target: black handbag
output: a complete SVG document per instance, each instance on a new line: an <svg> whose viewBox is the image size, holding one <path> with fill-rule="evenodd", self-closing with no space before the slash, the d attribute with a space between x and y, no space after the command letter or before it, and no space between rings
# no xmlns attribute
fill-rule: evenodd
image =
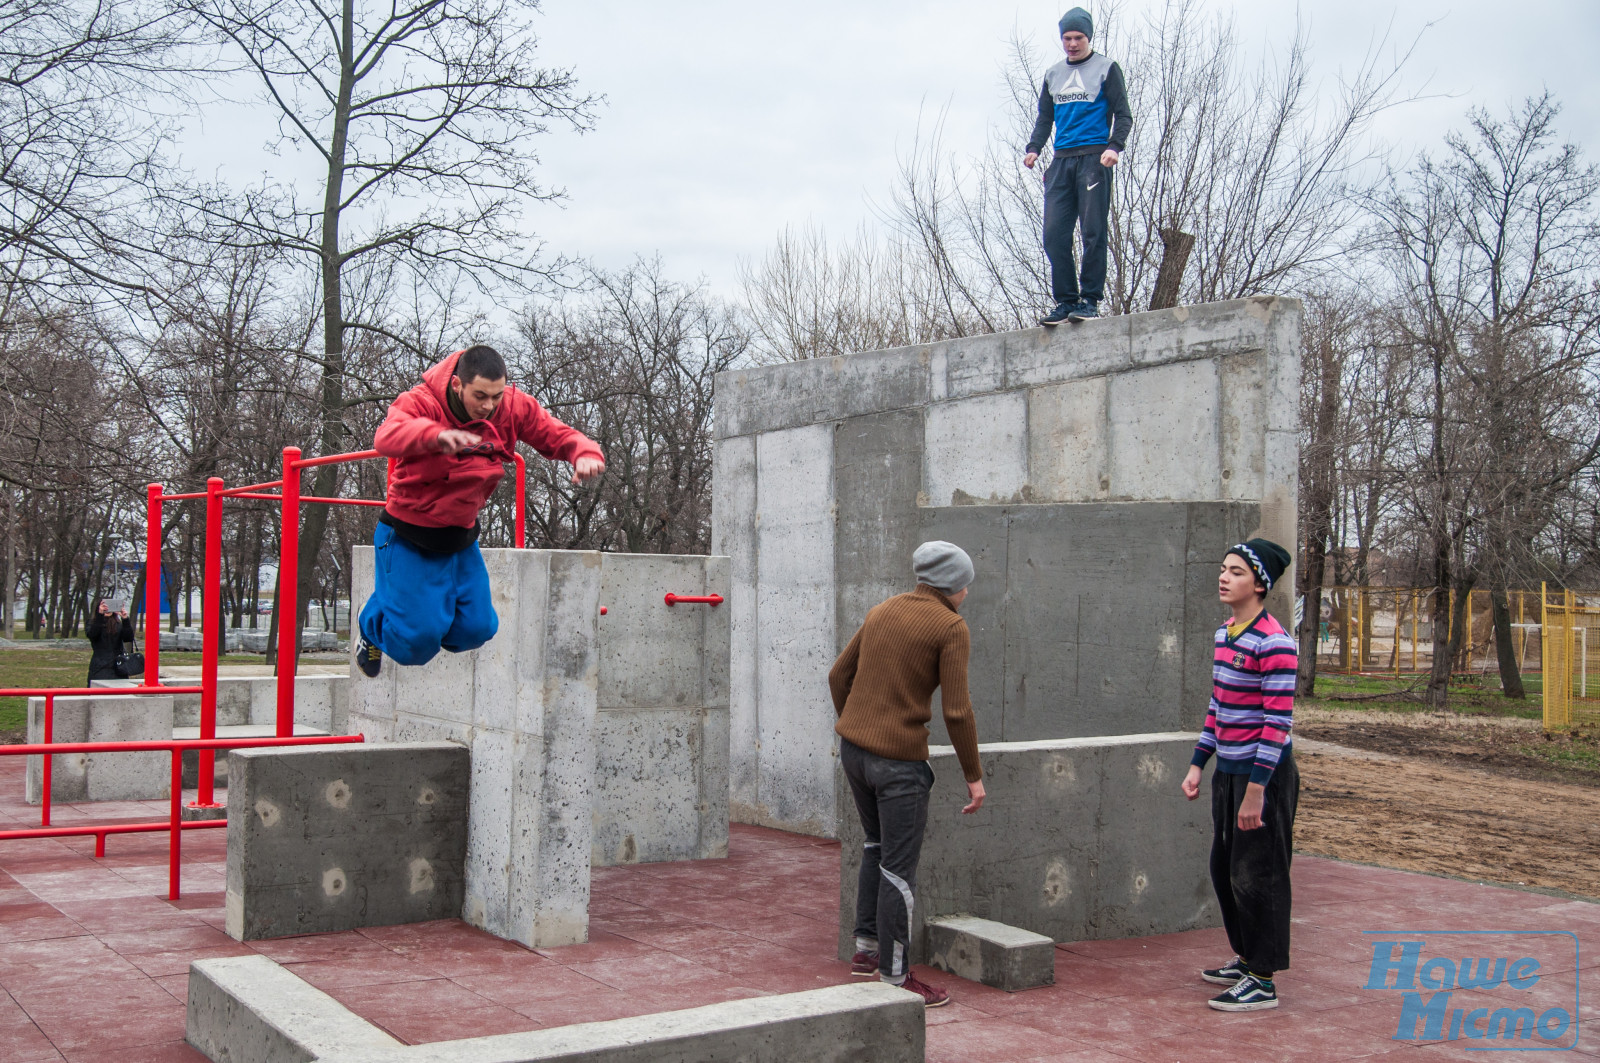
<svg viewBox="0 0 1600 1063"><path fill-rule="evenodd" d="M138 651L135 643L135 649L128 653L119 653L114 660L113 666L117 678L132 678L142 675L146 668L144 655Z"/></svg>

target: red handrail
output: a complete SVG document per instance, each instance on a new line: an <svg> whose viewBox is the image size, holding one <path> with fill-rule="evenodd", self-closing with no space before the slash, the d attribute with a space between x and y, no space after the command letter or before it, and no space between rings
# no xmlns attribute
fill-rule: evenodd
<svg viewBox="0 0 1600 1063"><path fill-rule="evenodd" d="M714 607L723 603L724 599L720 595L714 594L707 596L684 596L668 593L664 597L665 602L669 607L679 603L690 604L707 604Z"/></svg>

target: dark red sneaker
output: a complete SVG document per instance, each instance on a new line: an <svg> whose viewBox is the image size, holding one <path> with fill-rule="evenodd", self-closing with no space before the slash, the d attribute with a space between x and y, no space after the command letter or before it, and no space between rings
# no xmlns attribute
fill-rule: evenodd
<svg viewBox="0 0 1600 1063"><path fill-rule="evenodd" d="M879 970L879 954L875 952L857 951L852 958L851 976L856 977L876 977Z"/></svg>
<svg viewBox="0 0 1600 1063"><path fill-rule="evenodd" d="M917 993L923 997L926 1007L931 1008L942 1006L950 1002L950 994L946 991L920 981L914 974L908 973L906 979L901 988Z"/></svg>

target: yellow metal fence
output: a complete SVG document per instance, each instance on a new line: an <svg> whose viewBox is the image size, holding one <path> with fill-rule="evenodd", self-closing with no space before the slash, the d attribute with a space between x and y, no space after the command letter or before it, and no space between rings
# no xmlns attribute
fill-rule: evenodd
<svg viewBox="0 0 1600 1063"><path fill-rule="evenodd" d="M1591 676L1591 655L1600 658L1600 609L1582 604L1572 591L1545 591L1542 595L1542 616L1543 718L1546 731L1600 725L1600 659L1593 660L1595 675Z"/></svg>
<svg viewBox="0 0 1600 1063"><path fill-rule="evenodd" d="M1346 672L1399 674L1428 671L1432 666L1432 588L1334 586L1324 588L1318 647L1321 669ZM1452 672L1493 672L1498 670L1490 591L1474 590L1460 613L1466 626ZM1535 591L1507 591L1513 643L1521 671L1539 670L1541 657L1541 596ZM1453 637L1458 605L1452 592L1446 638Z"/></svg>

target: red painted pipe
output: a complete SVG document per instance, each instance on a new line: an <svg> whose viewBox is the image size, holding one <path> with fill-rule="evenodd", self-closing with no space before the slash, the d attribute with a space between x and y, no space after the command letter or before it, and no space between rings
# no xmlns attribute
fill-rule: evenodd
<svg viewBox="0 0 1600 1063"><path fill-rule="evenodd" d="M201 739L214 738L216 733L219 658L222 651L220 622L222 618L221 587L222 499L223 479L211 476L207 481L203 602L201 702L199 724ZM214 798L214 751L207 750L200 753L196 807L217 807Z"/></svg>
<svg viewBox="0 0 1600 1063"><path fill-rule="evenodd" d="M277 661L276 710L275 729L279 738L293 735L298 650L297 609L299 497L301 485L300 448L286 447L283 452L282 501L278 590L274 606L278 614L279 642Z"/></svg>
<svg viewBox="0 0 1600 1063"><path fill-rule="evenodd" d="M720 595L714 594L707 596L684 596L668 593L665 597L665 602L669 607L679 603L692 604L707 604L714 607L723 603L724 599Z"/></svg>
<svg viewBox="0 0 1600 1063"><path fill-rule="evenodd" d="M295 469L301 469L330 464L344 463L381 457L380 453L376 450L368 450L359 452L351 452L301 460L297 458L295 462Z"/></svg>
<svg viewBox="0 0 1600 1063"><path fill-rule="evenodd" d="M278 480L228 489L221 492L224 497L240 497L255 492L281 487L282 481Z"/></svg>
<svg viewBox="0 0 1600 1063"><path fill-rule="evenodd" d="M516 472L515 494L514 543L516 549L525 549L526 487L525 483L526 463L524 457L513 449L513 454Z"/></svg>
<svg viewBox="0 0 1600 1063"><path fill-rule="evenodd" d="M161 556L163 508L162 487L158 482L147 485L147 542L145 612L144 628L146 668L144 675L146 682L159 685L161 573Z"/></svg>
<svg viewBox="0 0 1600 1063"><path fill-rule="evenodd" d="M144 752L233 749L262 748L309 745L355 744L364 742L364 734L349 735L317 735L282 737L145 740L113 742L73 742L69 743L0 745L0 755L40 755L47 752L58 754L121 752Z"/></svg>

